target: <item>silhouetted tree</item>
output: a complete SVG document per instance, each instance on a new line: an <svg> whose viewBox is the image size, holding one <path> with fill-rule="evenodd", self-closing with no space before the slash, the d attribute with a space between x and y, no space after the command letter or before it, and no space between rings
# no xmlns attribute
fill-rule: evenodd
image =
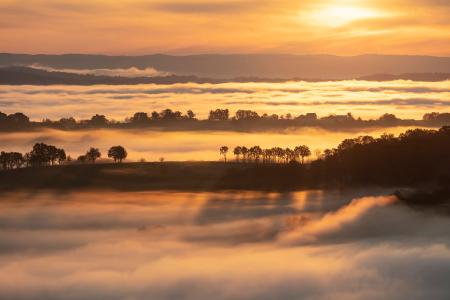
<svg viewBox="0 0 450 300"><path fill-rule="evenodd" d="M53 165L58 161L59 157L59 149L54 146L50 145L48 145L47 148L48 153L51 165Z"/></svg>
<svg viewBox="0 0 450 300"><path fill-rule="evenodd" d="M236 147L235 147L233 152L236 157L236 161L239 162L240 156L242 153L242 147L238 146Z"/></svg>
<svg viewBox="0 0 450 300"><path fill-rule="evenodd" d="M22 113L18 112L17 113L11 114L7 116L7 119L9 123L17 125L25 125L29 123L29 117Z"/></svg>
<svg viewBox="0 0 450 300"><path fill-rule="evenodd" d="M226 163L227 159L226 155L229 149L227 146L222 146L219 150L221 155L225 156L224 157L224 160Z"/></svg>
<svg viewBox="0 0 450 300"><path fill-rule="evenodd" d="M423 121L425 121L425 122L438 125L439 124L450 124L450 113L443 113L433 112L431 113L425 114L423 117Z"/></svg>
<svg viewBox="0 0 450 300"><path fill-rule="evenodd" d="M0 163L2 167L2 169L8 169L9 158L7 153L2 151L0 155Z"/></svg>
<svg viewBox="0 0 450 300"><path fill-rule="evenodd" d="M23 157L24 161L24 165L27 167L30 167L31 165L31 154L29 153L25 153L25 155Z"/></svg>
<svg viewBox="0 0 450 300"><path fill-rule="evenodd" d="M296 156L296 155L295 151L289 148L286 148L285 151L285 158L287 164L289 162L295 160Z"/></svg>
<svg viewBox="0 0 450 300"><path fill-rule="evenodd" d="M160 118L164 120L178 120L182 118L182 113L178 111L173 111L170 109L164 109L159 115Z"/></svg>
<svg viewBox="0 0 450 300"><path fill-rule="evenodd" d="M296 147L294 151L295 151L296 155L301 157L301 161L303 165L305 157L309 157L311 154L311 152L308 146L304 145L303 145Z"/></svg>
<svg viewBox="0 0 450 300"><path fill-rule="evenodd" d="M262 148L261 150L260 146L254 146L250 148L249 151L250 156L252 157L255 162L258 162L260 157L262 154Z"/></svg>
<svg viewBox="0 0 450 300"><path fill-rule="evenodd" d="M108 152L108 156L109 158L113 158L114 162L116 162L121 163L127 156L128 155L127 152L124 147L120 146L114 146L110 148Z"/></svg>
<svg viewBox="0 0 450 300"><path fill-rule="evenodd" d="M151 113L151 119L154 120L158 120L160 117L158 112L154 111Z"/></svg>
<svg viewBox="0 0 450 300"><path fill-rule="evenodd" d="M242 148L241 146L241 151L243 158L243 160L244 162L248 160L248 148L244 146Z"/></svg>
<svg viewBox="0 0 450 300"><path fill-rule="evenodd" d="M327 158L331 157L333 154L333 150L329 149L326 149L322 152L324 153L324 157Z"/></svg>
<svg viewBox="0 0 450 300"><path fill-rule="evenodd" d="M58 164L62 164L65 160L66 162L67 157L64 149L57 149L57 156Z"/></svg>
<svg viewBox="0 0 450 300"><path fill-rule="evenodd" d="M95 161L101 157L101 153L98 148L94 148L92 146L88 152L87 152L85 156L86 156L86 160L90 162L95 163Z"/></svg>
<svg viewBox="0 0 450 300"><path fill-rule="evenodd" d="M394 123L400 120L393 114L390 114L386 113L379 117L379 121L387 123Z"/></svg>
<svg viewBox="0 0 450 300"><path fill-rule="evenodd" d="M89 123L91 126L102 127L106 126L108 123L108 119L103 115L101 115L97 114L93 116L89 122Z"/></svg>
<svg viewBox="0 0 450 300"><path fill-rule="evenodd" d="M147 114L148 113L142 112L138 112L134 114L133 117L130 118L130 122L134 124L138 124L142 125L143 124L147 124L150 120L150 119Z"/></svg>
<svg viewBox="0 0 450 300"><path fill-rule="evenodd" d="M59 126L65 129L72 129L76 127L77 126L77 122L76 121L73 117L68 117L70 118L61 118L58 122Z"/></svg>
<svg viewBox="0 0 450 300"><path fill-rule="evenodd" d="M65 151L56 147L52 145L48 145L44 143L36 143L33 148L29 155L29 164L33 166L41 166L50 164L54 165L57 162L61 162L65 160L66 156Z"/></svg>
<svg viewBox="0 0 450 300"><path fill-rule="evenodd" d="M7 169L20 168L24 163L24 159L22 154L17 152L1 152L0 157L0 164L2 167L2 169Z"/></svg>
<svg viewBox="0 0 450 300"><path fill-rule="evenodd" d="M50 161L50 155L49 150L47 145L43 143L36 143L33 147L32 151L30 153L30 161L31 165L35 166L39 166L48 164Z"/></svg>
<svg viewBox="0 0 450 300"><path fill-rule="evenodd" d="M208 119L212 121L224 121L229 119L229 110L227 109L218 109L210 111Z"/></svg>
<svg viewBox="0 0 450 300"><path fill-rule="evenodd" d="M188 119L193 120L195 119L196 115L192 110L188 110L186 114L186 115Z"/></svg>
<svg viewBox="0 0 450 300"><path fill-rule="evenodd" d="M235 119L238 120L255 120L260 118L257 112L256 112L249 110L238 110L235 114Z"/></svg>

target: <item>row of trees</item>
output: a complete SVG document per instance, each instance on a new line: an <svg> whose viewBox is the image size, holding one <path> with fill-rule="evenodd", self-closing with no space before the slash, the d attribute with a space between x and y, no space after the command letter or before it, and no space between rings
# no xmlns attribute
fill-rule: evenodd
<svg viewBox="0 0 450 300"><path fill-rule="evenodd" d="M234 148L233 153L237 162L249 162L276 163L283 163L296 162L300 160L303 165L306 157L311 156L311 151L308 146L304 145L300 145L293 149L276 147L267 149L263 149L259 146L255 146L247 148L246 146L238 146ZM218 150L226 162L227 160L227 154L229 151L229 146L223 146Z"/></svg>
<svg viewBox="0 0 450 300"><path fill-rule="evenodd" d="M48 145L44 143L36 143L30 152L24 154L17 152L6 152L2 151L0 154L0 165L2 169L12 169L25 167L50 166L59 164L70 163L72 162L72 158L66 155L65 149L58 148L52 145ZM112 146L108 152L108 157L114 160L114 162L121 163L127 156L127 152L123 146ZM79 156L77 162L84 163L88 162L93 163L102 156L98 148L92 148L84 155Z"/></svg>
<svg viewBox="0 0 450 300"><path fill-rule="evenodd" d="M216 109L210 111L207 120L212 122L227 121L270 121L285 120L295 121L304 124L345 124L359 122L375 122L380 125L393 125L398 124L403 121L416 121L414 120L402 120L391 114L385 114L374 120L365 121L360 118L356 118L350 113L343 115L330 115L319 118L316 113L308 113L295 116L289 113L284 115L272 114L260 114L251 110L240 110L236 111L234 116L230 116L230 111L227 109ZM145 112L138 112L123 122L119 122L108 119L105 115L96 114L89 119L76 121L73 117L63 118L57 121L53 121L49 119L44 119L40 124L47 126L64 128L69 129L79 127L106 127L111 125L126 124L130 124L138 126L142 126L154 123L159 121L163 122L189 120L190 121L199 121L193 111L189 110L184 114L179 111L174 111L170 109L166 109L159 112L154 111L150 115ZM25 127L39 123L30 122L29 117L20 112L8 115L0 112L0 127L5 128L10 128ZM441 113L433 112L424 115L422 121L428 124L446 124L450 123L450 113Z"/></svg>
<svg viewBox="0 0 450 300"><path fill-rule="evenodd" d="M0 124L7 124L11 125L18 124L28 124L30 120L29 121L29 117L24 114L20 112L15 113L11 114L8 115L2 112L0 112Z"/></svg>

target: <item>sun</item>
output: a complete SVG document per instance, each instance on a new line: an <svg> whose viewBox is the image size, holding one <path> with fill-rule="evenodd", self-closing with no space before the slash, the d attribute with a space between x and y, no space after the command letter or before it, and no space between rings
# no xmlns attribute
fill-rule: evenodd
<svg viewBox="0 0 450 300"><path fill-rule="evenodd" d="M367 8L355 6L327 6L311 13L310 18L315 24L319 25L319 24L331 27L337 27L345 25L350 23L354 21L365 19L372 18L379 16L379 12L375 10Z"/></svg>

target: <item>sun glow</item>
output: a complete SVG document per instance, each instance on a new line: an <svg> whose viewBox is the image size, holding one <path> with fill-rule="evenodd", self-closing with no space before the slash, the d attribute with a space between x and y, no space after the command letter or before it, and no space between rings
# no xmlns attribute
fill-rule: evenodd
<svg viewBox="0 0 450 300"><path fill-rule="evenodd" d="M378 17L380 13L372 9L354 6L328 6L312 13L310 17L315 24L322 24L326 26L333 27L337 27L345 25L354 21L370 18Z"/></svg>

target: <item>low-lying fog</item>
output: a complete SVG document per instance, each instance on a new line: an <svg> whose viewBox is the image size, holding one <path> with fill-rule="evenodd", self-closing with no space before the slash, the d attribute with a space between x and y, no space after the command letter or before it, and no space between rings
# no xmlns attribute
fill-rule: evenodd
<svg viewBox="0 0 450 300"><path fill-rule="evenodd" d="M139 85L107 86L0 86L0 111L8 113L22 112L39 121L44 118L57 119L62 117L89 118L96 113L103 114L112 119L123 120L136 112L141 111L149 113L154 110L159 111L168 108L185 112L191 108L201 119L207 117L209 110L217 108L229 108L233 113L239 109L251 109L261 114L265 113L290 114L295 115L314 112L321 116L332 114L346 114L350 112L357 117L374 118L386 113L392 113L402 118L413 118L420 119L426 112L448 110L450 106L450 81L438 82L417 82L400 80L389 82L347 81L333 82L241 83L209 84Z"/></svg>
<svg viewBox="0 0 450 300"><path fill-rule="evenodd" d="M178 299L206 300L213 299L301 299L372 300L450 299L450 253L450 220L447 216L416 211L402 205L384 189L369 192L357 191L314 191L280 194L253 193L249 192L229 193L103 193L90 192L61 194L45 193L38 194L16 193L2 195L0 203L0 298L48 300L83 299L109 300L150 299L155 300Z"/></svg>
<svg viewBox="0 0 450 300"><path fill-rule="evenodd" d="M311 158L315 158L315 150L323 150L327 148L336 147L342 140L363 135L370 135L377 137L386 132L397 135L411 128L404 127L339 131L331 131L314 128L303 128L295 130L289 130L274 132L255 132L251 133L233 132L201 131L164 132L147 129L125 130L102 129L96 130L65 131L46 129L28 132L0 132L0 151L16 151L24 153L30 151L33 145L38 142L43 142L61 147L73 158L85 153L91 147L99 148L105 158L110 146L121 145L128 149L128 161L136 161L142 159L149 161L156 161L163 156L167 161L202 160L217 160L222 157L219 154L219 147L226 145L230 148L229 158L233 157L232 150L237 145L250 147L256 145L266 148L277 147L287 147L294 148L299 145L305 144L309 146L313 154Z"/></svg>

